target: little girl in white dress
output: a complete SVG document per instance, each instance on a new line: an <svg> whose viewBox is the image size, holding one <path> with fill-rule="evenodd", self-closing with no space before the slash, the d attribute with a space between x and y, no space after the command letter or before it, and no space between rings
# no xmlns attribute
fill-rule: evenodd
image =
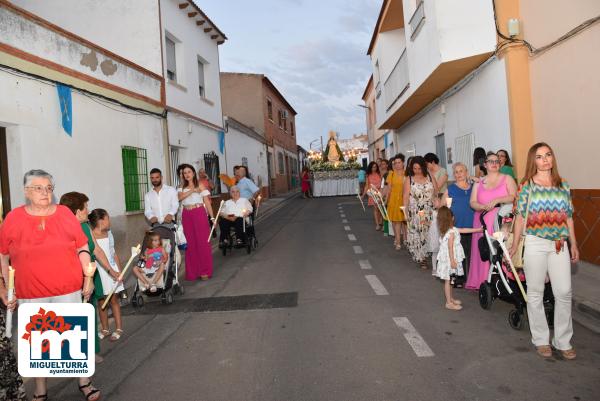
<svg viewBox="0 0 600 401"><path fill-rule="evenodd" d="M432 275L444 280L444 292L446 300L445 308L452 310L458 310L462 309L462 303L453 297L452 289L454 280L457 276L464 276L463 263L465 256L460 240L460 232L467 233L481 231L478 229L457 229L454 225L454 215L448 207L444 206L437 210L437 223L440 235L440 246L438 251L436 268Z"/></svg>

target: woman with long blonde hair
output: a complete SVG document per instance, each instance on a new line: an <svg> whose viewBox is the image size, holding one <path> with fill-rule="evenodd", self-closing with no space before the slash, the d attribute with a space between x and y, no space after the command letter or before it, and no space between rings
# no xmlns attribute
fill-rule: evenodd
<svg viewBox="0 0 600 401"><path fill-rule="evenodd" d="M573 207L569 185L559 174L557 163L553 150L548 144L541 142L535 144L529 149L525 176L520 187L517 200L517 216L513 232L525 235L524 268L527 279L527 292L528 302L527 311L532 339L539 355L545 358L552 357L551 345L560 352L565 359L575 359L576 353L570 342L573 334L572 317L572 292L570 263L578 262L579 256L573 221ZM554 318L554 338L550 344L550 333L544 310L543 299L546 276L549 277L555 299ZM512 257L517 251L519 241L514 241L510 251Z"/></svg>

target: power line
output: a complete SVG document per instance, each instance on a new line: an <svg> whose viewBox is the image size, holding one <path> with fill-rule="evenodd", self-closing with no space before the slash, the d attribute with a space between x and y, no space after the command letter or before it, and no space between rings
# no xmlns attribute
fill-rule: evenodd
<svg viewBox="0 0 600 401"><path fill-rule="evenodd" d="M28 79L51 86L55 86L59 84L67 86L76 92L81 94L91 100L111 110L125 114L132 115L147 115L162 119L165 118L166 113L156 113L132 106L126 104L114 99L71 85L35 74L23 71L13 67L4 64L0 64L0 70L4 71L12 75ZM117 105L130 110L135 112L130 112L122 110L109 106L109 104Z"/></svg>

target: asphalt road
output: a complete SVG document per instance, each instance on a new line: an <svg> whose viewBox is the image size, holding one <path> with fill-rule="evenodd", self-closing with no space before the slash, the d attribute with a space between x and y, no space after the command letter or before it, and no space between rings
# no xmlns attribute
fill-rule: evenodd
<svg viewBox="0 0 600 401"><path fill-rule="evenodd" d="M257 226L260 248L249 256L241 249L228 256L215 255L215 277L209 282L186 283L186 294L169 306L153 303L125 317L125 336L116 344L102 343L105 363L98 365L94 381L108 400L476 400L600 400L600 337L576 324L574 340L579 359L567 362L557 357L545 361L536 355L527 330L515 331L506 323L510 306L498 300L488 312L479 307L476 295L459 289L456 296L464 302L464 310L457 312L445 310L441 283L412 263L406 251L394 251L391 239L374 230L371 213L364 213L355 198L295 199ZM74 380L53 381L49 394L51 399L80 400Z"/></svg>

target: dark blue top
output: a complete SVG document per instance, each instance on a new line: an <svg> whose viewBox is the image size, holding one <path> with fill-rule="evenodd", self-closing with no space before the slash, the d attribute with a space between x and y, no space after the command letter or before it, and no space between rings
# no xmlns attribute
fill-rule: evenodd
<svg viewBox="0 0 600 401"><path fill-rule="evenodd" d="M473 228L474 211L470 206L470 200L472 189L472 184L466 191L455 184L448 185L448 196L453 199L451 209L455 217L455 227L460 228Z"/></svg>

